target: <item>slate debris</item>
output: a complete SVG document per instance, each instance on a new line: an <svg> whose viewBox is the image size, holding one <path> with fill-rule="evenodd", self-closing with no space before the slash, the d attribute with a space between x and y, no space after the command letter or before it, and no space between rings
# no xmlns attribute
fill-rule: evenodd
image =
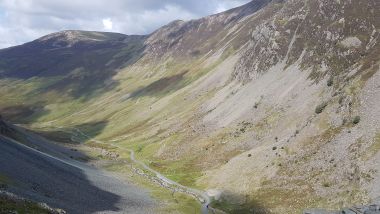
<svg viewBox="0 0 380 214"><path fill-rule="evenodd" d="M303 214L380 214L380 204L370 204L372 205L358 206L357 206L349 208L345 208L339 211L330 211L319 209L313 209L304 211Z"/></svg>

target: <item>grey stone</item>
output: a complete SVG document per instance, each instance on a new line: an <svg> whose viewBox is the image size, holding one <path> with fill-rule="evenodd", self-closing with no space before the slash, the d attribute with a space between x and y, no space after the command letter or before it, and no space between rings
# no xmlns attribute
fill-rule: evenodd
<svg viewBox="0 0 380 214"><path fill-rule="evenodd" d="M331 211L320 209L312 209L306 210L302 213L305 214L380 214L380 204L372 204L370 205L360 206L348 208L345 208L340 211Z"/></svg>

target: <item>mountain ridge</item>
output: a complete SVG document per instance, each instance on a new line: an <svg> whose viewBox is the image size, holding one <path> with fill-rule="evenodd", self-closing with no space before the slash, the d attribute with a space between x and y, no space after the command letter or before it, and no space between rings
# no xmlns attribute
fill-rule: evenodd
<svg viewBox="0 0 380 214"><path fill-rule="evenodd" d="M380 3L370 0L349 1L303 0L274 1L258 0L231 10L191 21L175 21L146 36L131 36L107 34L109 39L98 41L90 31L83 42L81 35L56 49L51 43L24 58L0 50L0 84L1 88L0 112L12 122L21 123L38 132L60 134L63 139L75 139L85 147L101 147L90 139L82 139L75 134L79 129L96 140L115 143L122 148L134 150L138 159L180 184L205 190L216 199L211 206L231 213L248 213L255 209L276 213L294 213L310 208L340 209L358 204L366 204L379 197L380 123L379 119L380 21L376 14L380 13ZM110 152L123 156L122 150L110 148ZM70 133L61 132L57 127L62 127ZM56 37L49 35L42 42ZM113 161L122 165L121 158Z"/></svg>

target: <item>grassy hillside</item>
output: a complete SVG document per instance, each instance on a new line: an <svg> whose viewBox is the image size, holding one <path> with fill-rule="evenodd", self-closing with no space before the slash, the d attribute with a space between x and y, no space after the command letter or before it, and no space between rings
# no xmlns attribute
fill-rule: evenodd
<svg viewBox="0 0 380 214"><path fill-rule="evenodd" d="M81 142L90 147L100 147L118 154L121 159L128 156L121 148L132 148L138 157L151 167L182 184L220 193L222 197L213 205L232 213L242 213L253 209L277 213L293 213L311 207L337 208L368 202L378 197L379 169L378 136L380 132L379 109L379 45L380 21L376 18L380 8L376 2L368 0L354 1L271 1L259 0L229 11L197 20L172 22L148 36L130 37L117 34L80 33L73 35L75 39L53 35L22 46L0 51L0 72L1 114L15 123L22 123L56 140ZM99 146L91 138L108 143L109 147ZM20 57L19 52L30 53ZM52 48L51 43L62 45Z"/></svg>

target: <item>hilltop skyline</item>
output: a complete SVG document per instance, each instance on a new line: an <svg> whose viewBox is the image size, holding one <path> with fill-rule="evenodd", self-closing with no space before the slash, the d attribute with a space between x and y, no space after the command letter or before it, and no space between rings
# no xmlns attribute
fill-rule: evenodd
<svg viewBox="0 0 380 214"><path fill-rule="evenodd" d="M188 20L197 18L226 10L241 5L251 0L213 0L205 2L200 0L193 1L173 0L156 1L148 0L139 1L138 3L131 1L114 0L111 2L102 0L88 1L75 1L71 0L67 1L60 0L56 1L36 0L25 1L13 0L5 0L0 2L0 48L4 48L24 43L50 33L65 30L85 30L115 32L127 34L148 34L159 27L177 19Z"/></svg>

